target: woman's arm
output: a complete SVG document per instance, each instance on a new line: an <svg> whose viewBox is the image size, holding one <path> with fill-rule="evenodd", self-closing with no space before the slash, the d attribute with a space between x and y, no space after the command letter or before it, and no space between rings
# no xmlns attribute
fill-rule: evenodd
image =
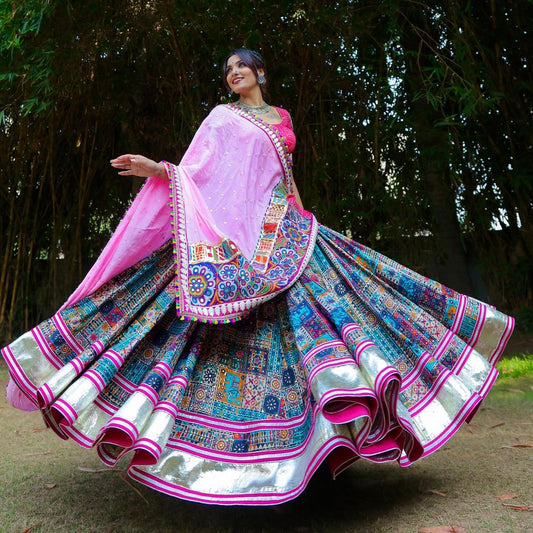
<svg viewBox="0 0 533 533"><path fill-rule="evenodd" d="M158 163L141 155L124 154L110 161L112 167L119 169L123 169L117 174L125 176L131 175L141 177L159 177L164 179L168 178L166 170L162 163Z"/></svg>

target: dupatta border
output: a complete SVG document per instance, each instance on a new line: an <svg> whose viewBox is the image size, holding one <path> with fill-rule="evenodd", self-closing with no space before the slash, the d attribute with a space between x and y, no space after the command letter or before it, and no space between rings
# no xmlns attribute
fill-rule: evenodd
<svg viewBox="0 0 533 533"><path fill-rule="evenodd" d="M284 139L277 130L254 114L249 110L241 107L236 103L232 103L226 106L226 107L238 115L244 118L258 127L267 134L278 154L284 173L284 179L286 187L290 194L293 194L292 177L292 156Z"/></svg>
<svg viewBox="0 0 533 533"><path fill-rule="evenodd" d="M240 276L248 277L246 283L236 288L241 292L237 298L221 303L216 282L220 276L215 264L203 263L191 263L188 249L198 243L190 244L184 237L186 233L185 209L181 181L181 172L179 167L163 161L169 177L173 248L176 271L175 279L176 311L181 319L217 324L237 321L254 308L271 299L294 284L300 276L306 266L312 254L318 231L318 223L312 214L303 210L285 198L280 197L280 187L290 190L286 185L292 183L292 164L289 152L283 140L264 123L236 106L232 110L258 127L266 133L277 151L284 175L284 180L274 190L270 203L282 200L286 205L283 217L276 226L277 239L268 238L273 244L268 246L270 254L266 266L264 261L256 262L258 249L254 254L254 258L249 261L239 252L220 265L220 271L225 267L237 273L231 280L235 284L240 281ZM220 302L199 304L194 302L191 293L197 287L214 292ZM266 236L263 228L258 243ZM231 248L231 241L225 238L221 241L227 241Z"/></svg>

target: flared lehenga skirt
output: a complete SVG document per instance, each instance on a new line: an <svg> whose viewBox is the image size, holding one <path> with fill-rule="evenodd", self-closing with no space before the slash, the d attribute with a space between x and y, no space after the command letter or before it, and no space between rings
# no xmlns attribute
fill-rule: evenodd
<svg viewBox="0 0 533 533"><path fill-rule="evenodd" d="M474 412L498 376L494 366L512 332L513 319L470 297L458 293L322 226L309 265L293 286L236 323L216 325L181 320L176 314L173 254L170 243L116 277L89 296L38 325L2 350L16 384L39 406L47 424L62 438L70 438L86 448L95 446L102 461L111 466L127 455L129 476L148 486L176 497L213 504L266 505L283 502L300 495L314 471L327 457L334 476L360 457L379 462L396 460L404 467L441 447Z"/></svg>

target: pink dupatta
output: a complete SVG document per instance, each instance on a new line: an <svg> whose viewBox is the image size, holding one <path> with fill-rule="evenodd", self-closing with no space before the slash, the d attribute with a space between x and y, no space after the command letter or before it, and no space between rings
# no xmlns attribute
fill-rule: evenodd
<svg viewBox="0 0 533 533"><path fill-rule="evenodd" d="M314 216L298 207L291 194L292 180L290 155L277 131L237 106L220 106L215 107L201 125L179 165L165 163L170 183L158 178L148 179L98 259L83 281L62 307L69 306L95 290L114 276L156 250L169 238L173 237L176 262L176 305L178 314L186 319L217 323L237 320L253 308L284 290L295 282L310 258L316 237L317 225Z"/></svg>

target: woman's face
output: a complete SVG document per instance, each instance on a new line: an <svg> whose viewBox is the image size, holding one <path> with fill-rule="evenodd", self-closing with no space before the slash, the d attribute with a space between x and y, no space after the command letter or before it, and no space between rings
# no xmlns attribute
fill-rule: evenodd
<svg viewBox="0 0 533 533"><path fill-rule="evenodd" d="M239 94L247 93L254 89L259 87L256 76L253 70L244 63L238 55L233 55L228 60L226 66L226 80L229 87L234 93ZM259 69L257 73L261 74L263 70Z"/></svg>

